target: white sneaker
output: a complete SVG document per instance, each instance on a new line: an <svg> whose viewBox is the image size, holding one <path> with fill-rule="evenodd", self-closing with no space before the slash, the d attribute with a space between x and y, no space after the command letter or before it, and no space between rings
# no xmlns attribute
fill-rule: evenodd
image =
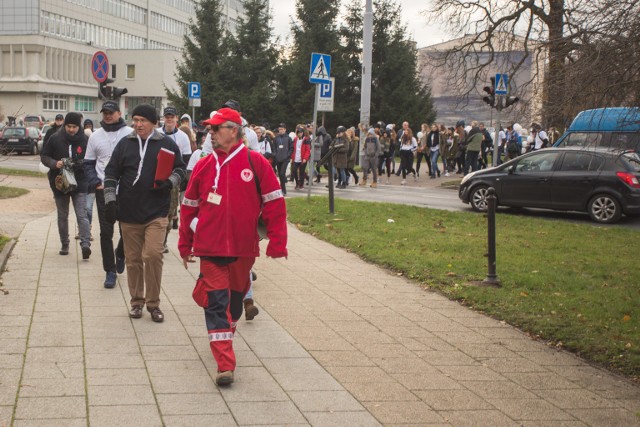
<svg viewBox="0 0 640 427"><path fill-rule="evenodd" d="M390 181L388 180L386 180L386 184L390 184Z"/></svg>
<svg viewBox="0 0 640 427"><path fill-rule="evenodd" d="M447 177L451 176L450 175L447 171L444 176Z"/></svg>
<svg viewBox="0 0 640 427"><path fill-rule="evenodd" d="M401 181L401 185L405 185L406 183L406 179L404 179Z"/></svg>

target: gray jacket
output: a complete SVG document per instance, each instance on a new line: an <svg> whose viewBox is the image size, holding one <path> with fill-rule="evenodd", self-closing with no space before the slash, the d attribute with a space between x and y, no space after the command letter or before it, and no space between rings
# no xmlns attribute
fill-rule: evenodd
<svg viewBox="0 0 640 427"><path fill-rule="evenodd" d="M293 142L289 135L285 133L276 135L274 144L275 148L275 161L280 162L289 161L293 152Z"/></svg>

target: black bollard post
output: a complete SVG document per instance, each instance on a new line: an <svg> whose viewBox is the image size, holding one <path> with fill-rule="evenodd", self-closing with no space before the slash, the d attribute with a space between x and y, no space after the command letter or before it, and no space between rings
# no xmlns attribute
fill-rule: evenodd
<svg viewBox="0 0 640 427"><path fill-rule="evenodd" d="M486 198L488 206L487 212L488 226L488 271L486 279L482 283L487 286L501 287L500 282L496 273L496 240L495 236L496 230L495 222L496 208L496 204L497 200L495 196L495 189L491 187L488 189Z"/></svg>
<svg viewBox="0 0 640 427"><path fill-rule="evenodd" d="M328 175L329 197L329 209L331 214L334 214L334 173L333 166L332 157L329 157L328 161L329 169Z"/></svg>

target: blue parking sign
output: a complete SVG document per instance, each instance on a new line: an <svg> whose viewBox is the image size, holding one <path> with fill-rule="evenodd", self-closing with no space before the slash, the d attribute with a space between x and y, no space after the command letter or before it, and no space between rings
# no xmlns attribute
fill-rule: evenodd
<svg viewBox="0 0 640 427"><path fill-rule="evenodd" d="M201 86L199 82L188 82L188 98L191 99L197 99L201 98Z"/></svg>

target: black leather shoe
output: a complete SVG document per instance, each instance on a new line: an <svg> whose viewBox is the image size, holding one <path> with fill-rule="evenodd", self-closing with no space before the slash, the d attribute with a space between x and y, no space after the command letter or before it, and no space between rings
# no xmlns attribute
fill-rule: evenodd
<svg viewBox="0 0 640 427"><path fill-rule="evenodd" d="M155 322L163 322L164 320L164 315L162 311L161 311L159 307L155 307L151 308L147 307L147 310L150 312L152 320Z"/></svg>
<svg viewBox="0 0 640 427"><path fill-rule="evenodd" d="M68 255L69 253L69 245L62 245L62 246L59 252L60 255Z"/></svg>
<svg viewBox="0 0 640 427"><path fill-rule="evenodd" d="M82 258L83 260L87 260L89 259L91 254L91 249L87 246L85 246L81 248L82 254Z"/></svg>
<svg viewBox="0 0 640 427"><path fill-rule="evenodd" d="M138 305L134 305L136 306L132 306L129 312L129 317L131 318L138 319L142 317L142 306Z"/></svg>

